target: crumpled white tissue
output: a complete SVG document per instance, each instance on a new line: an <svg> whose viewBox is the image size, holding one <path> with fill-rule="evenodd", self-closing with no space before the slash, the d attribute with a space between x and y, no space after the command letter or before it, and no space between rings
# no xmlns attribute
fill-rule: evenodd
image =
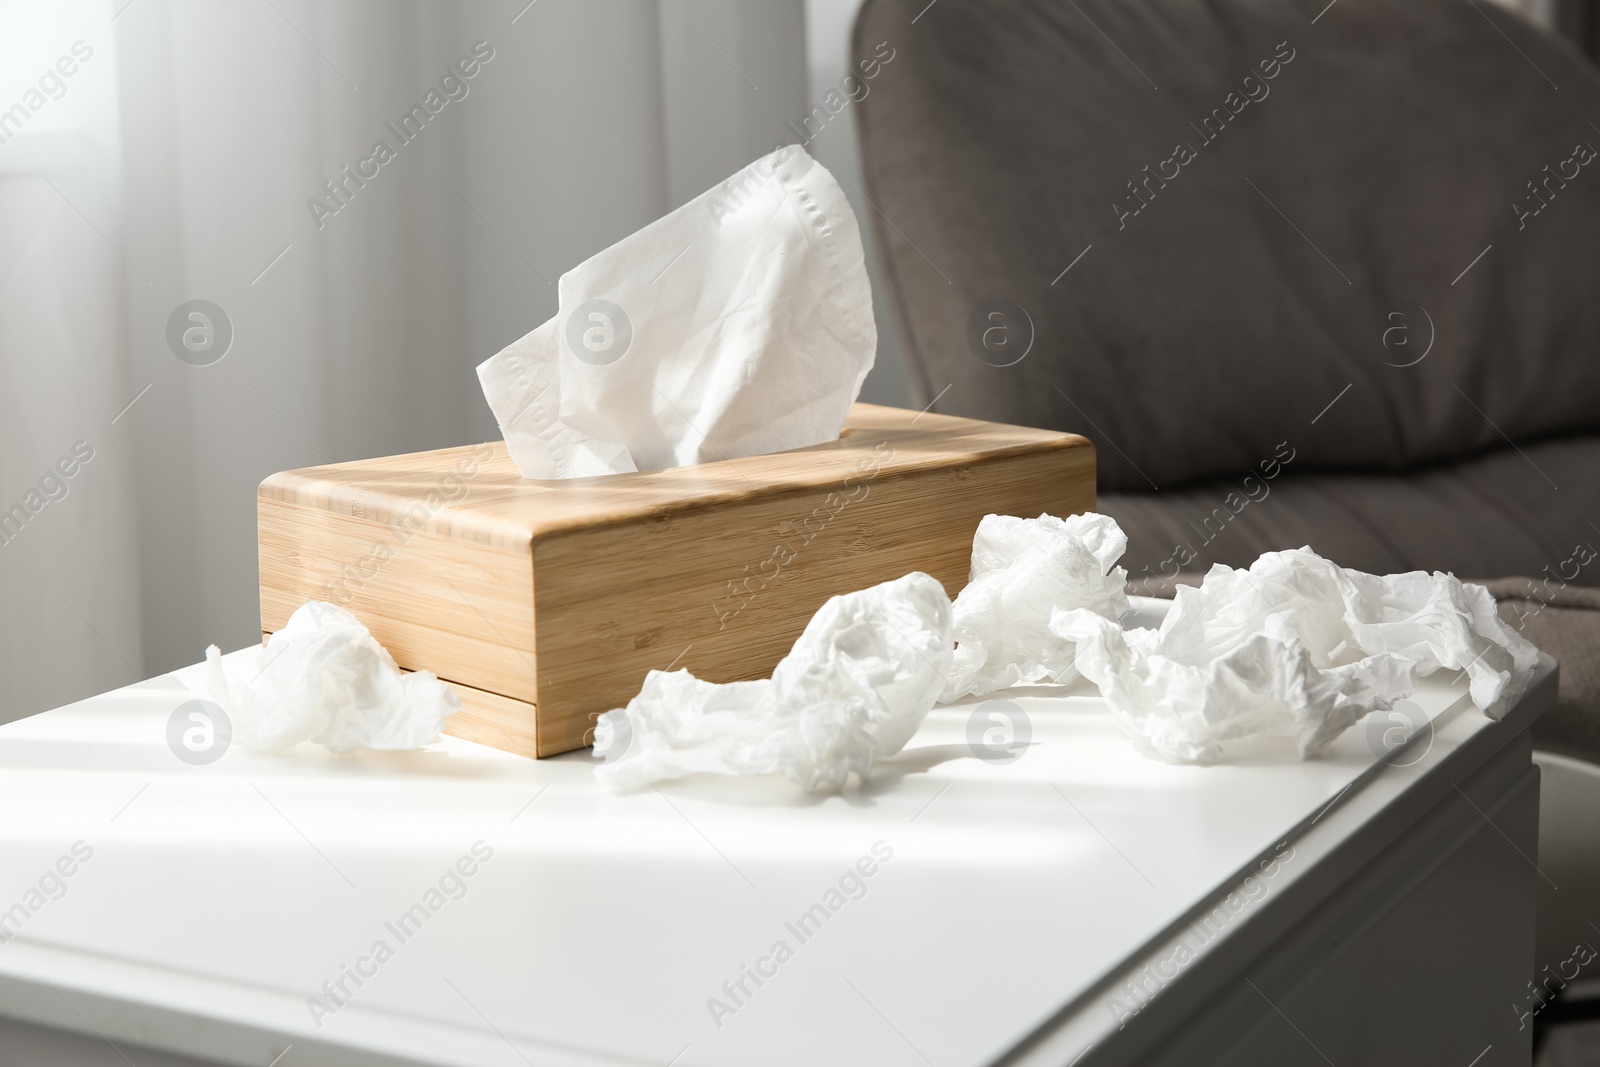
<svg viewBox="0 0 1600 1067"><path fill-rule="evenodd" d="M1115 622L1128 611L1125 569L1114 565L1127 547L1127 536L1110 516L1089 512L1062 519L1046 514L1034 519L992 514L984 517L975 533L969 582L952 604L956 645L950 683L940 697L945 702L1022 684L1071 682L1076 676L1073 643L1050 630L1052 612L1081 607Z"/></svg>
<svg viewBox="0 0 1600 1067"><path fill-rule="evenodd" d="M719 185L560 276L558 315L480 365L478 376L514 461L526 478L557 479L686 465L798 448L836 439L875 356L876 331L858 223L836 180L801 148L790 145L757 160Z"/></svg>
<svg viewBox="0 0 1600 1067"><path fill-rule="evenodd" d="M177 672L179 679L202 698L219 705L230 719L232 742L253 750L279 750L309 739L339 753L362 749L414 749L437 738L447 717L462 708L455 692L426 670L403 674L388 653L350 612L326 602L309 601L294 612L282 629L272 634L260 655L224 662L216 645L208 646L206 661Z"/></svg>
<svg viewBox="0 0 1600 1067"><path fill-rule="evenodd" d="M1248 736L1292 736L1303 757L1313 756L1367 712L1386 709L1415 690L1415 678L1443 668L1467 670L1473 702L1492 718L1499 718L1523 695L1537 662L1537 649L1500 620L1488 591L1443 573L1412 572L1380 577L1340 567L1306 549L1264 554L1246 571L1216 564L1198 589L1182 587L1160 629L1126 631L1089 610L1055 612L1049 628L1060 637L1077 643L1076 667L1099 686L1123 729L1138 743L1168 759L1205 762L1221 758L1225 741Z"/></svg>
<svg viewBox="0 0 1600 1067"><path fill-rule="evenodd" d="M877 759L896 754L913 735L945 685L950 665L952 637L951 604L940 582L923 572L916 573L829 600L815 615L770 679L722 684L701 681L685 670L649 673L639 694L625 707L601 715L596 727L597 780L610 789L621 790L700 772L734 775L782 773L809 790L841 787L852 772L864 777Z"/></svg>

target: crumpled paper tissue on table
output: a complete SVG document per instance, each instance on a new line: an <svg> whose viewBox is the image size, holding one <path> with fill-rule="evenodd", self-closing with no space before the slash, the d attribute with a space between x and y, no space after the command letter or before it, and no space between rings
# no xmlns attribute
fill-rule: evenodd
<svg viewBox="0 0 1600 1067"><path fill-rule="evenodd" d="M1139 744L1167 759L1205 762L1225 756L1224 742L1249 736L1296 737L1302 757L1313 756L1367 712L1386 709L1415 690L1415 678L1443 668L1467 670L1473 702L1492 718L1499 719L1524 692L1539 658L1534 646L1503 623L1487 590L1443 573L1412 572L1382 577L1345 569L1306 549L1264 554L1246 571L1216 564L1198 588L1182 587L1160 628L1127 630L1088 610L1056 611L1049 628L1060 637L1077 643L1076 667L1099 686L1123 728Z"/></svg>
<svg viewBox="0 0 1600 1067"><path fill-rule="evenodd" d="M798 146L788 146L757 160L724 182L560 276L558 314L478 367L479 380L518 469L526 478L553 479L620 473L736 458L814 445L836 438L874 360L877 337L858 223L836 180Z"/></svg>
<svg viewBox="0 0 1600 1067"><path fill-rule="evenodd" d="M876 760L897 753L913 735L946 683L952 652L951 604L940 582L923 572L914 572L899 579L829 599L815 615L770 679L722 684L700 681L686 670L649 672L640 693L625 707L601 715L596 726L597 780L610 789L621 790L700 772L739 775L782 773L807 789L841 788L852 771L865 778Z"/></svg>
<svg viewBox="0 0 1600 1067"><path fill-rule="evenodd" d="M1050 630L1052 612L1064 607L1085 608L1116 622L1128 611L1125 570L1115 565L1127 547L1126 536L1112 517L1085 512L1062 519L1046 514L1034 519L990 514L979 523L974 539L969 581L953 604L955 648L951 679L940 699L945 703L970 695L981 695L1018 684L1063 683L1076 679L1073 643Z"/></svg>
<svg viewBox="0 0 1600 1067"><path fill-rule="evenodd" d="M1200 588L1183 587L1160 628L1123 630L1125 570L1115 565L1127 538L1109 516L1086 514L1067 518L986 516L975 535L970 583L951 606L937 580L920 573L828 601L769 680L716 685L683 672L652 672L631 704L601 716L596 730L597 779L618 790L703 771L732 775L783 772L807 788L841 787L852 772L865 777L875 761L902 749L935 702L1019 684L1072 680L1075 669L1097 685L1123 729L1142 749L1166 759L1201 762L1227 758L1227 743L1248 737L1293 737L1303 758L1314 756L1357 720L1414 692L1417 676L1445 668L1466 670L1474 703L1498 719L1524 692L1537 663L1537 649L1501 621L1488 591L1441 573L1414 572L1384 577L1341 568L1307 549L1264 554L1248 571L1217 565Z"/></svg>
<svg viewBox="0 0 1600 1067"><path fill-rule="evenodd" d="M462 708L454 691L426 670L403 675L388 653L350 612L331 604L311 600L296 610L282 629L271 635L259 655L224 662L216 645L208 646L206 662L177 671L177 678L202 698L219 705L229 718L234 743L253 750L278 750L309 740L341 753L361 749L413 749L437 739L446 718Z"/></svg>

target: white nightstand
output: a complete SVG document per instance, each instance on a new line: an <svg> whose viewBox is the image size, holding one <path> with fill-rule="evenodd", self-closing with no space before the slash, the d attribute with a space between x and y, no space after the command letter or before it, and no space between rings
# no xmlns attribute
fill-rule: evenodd
<svg viewBox="0 0 1600 1067"><path fill-rule="evenodd" d="M209 766L188 766L168 750L167 720L190 693L163 677L0 728L0 910L22 901L65 856L59 900L45 894L0 953L0 1059L47 1046L50 1063L87 1063L162 1062L151 1050L255 1067L330 1064L1041 1064L1527 1064L1530 1032L1513 1015L1533 974L1538 787L1527 727L1554 700L1555 666L1546 659L1528 696L1499 724L1473 709L1456 674L1435 675L1414 700L1435 719L1433 735L1390 764L1376 758L1365 725L1350 729L1325 758L1303 764L1284 752L1222 767L1171 766L1136 755L1089 686L1003 693L1026 711L1032 742L1008 762L975 759L967 742L975 702L935 710L905 752L843 796L807 797L780 780L690 780L620 797L598 790L584 754L534 762L448 737L425 751L337 756L309 747L266 756L234 749Z"/></svg>

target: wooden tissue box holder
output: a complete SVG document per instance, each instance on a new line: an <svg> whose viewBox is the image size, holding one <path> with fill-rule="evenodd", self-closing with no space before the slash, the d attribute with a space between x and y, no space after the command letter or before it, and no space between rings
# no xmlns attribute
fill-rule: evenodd
<svg viewBox="0 0 1600 1067"><path fill-rule="evenodd" d="M1065 516L1095 505L1095 452L1080 436L857 403L839 440L810 448L666 470L552 482L522 480L501 442L288 471L266 478L258 492L262 630L270 635L307 599L327 600L351 610L405 670L427 669L453 685L465 707L445 727L452 734L533 758L589 746L597 715L629 702L650 669L686 668L703 679L720 682L767 677L826 599L923 569L955 596L967 581L974 528L986 513Z"/></svg>

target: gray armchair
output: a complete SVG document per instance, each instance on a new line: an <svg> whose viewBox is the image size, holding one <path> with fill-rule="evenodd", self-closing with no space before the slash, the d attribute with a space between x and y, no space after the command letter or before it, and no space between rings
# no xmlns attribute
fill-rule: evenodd
<svg viewBox="0 0 1600 1067"><path fill-rule="evenodd" d="M1343 564L1379 573L1426 567L1499 584L1511 621L1548 648L1570 624L1594 634L1600 573L1600 161L1587 162L1600 144L1600 73L1578 52L1485 0L1007 0L867 0L855 25L854 54L866 59L883 40L897 51L857 107L866 197L915 391L952 413L1083 432L1099 445L1101 506L1129 531L1129 573L1155 588L1219 562L1245 566L1262 551L1308 545ZM1594 645L1581 642L1562 658L1564 702L1539 728L1541 745L1591 760L1600 756Z"/></svg>
<svg viewBox="0 0 1600 1067"><path fill-rule="evenodd" d="M1129 532L1128 570L1144 591L1161 592L1218 562L1244 566L1264 551L1308 545L1342 564L1376 572L1429 568L1491 583L1506 619L1561 662L1561 702L1534 729L1540 748L1582 759L1545 758L1547 835L1544 868L1573 891L1541 898L1541 958L1589 932L1574 902L1600 880L1589 809L1600 797L1600 424L1600 74L1583 54L1487 0L865 0L852 48L859 61L888 41L896 55L856 107L865 196L914 391L947 412L1084 433L1098 444L1100 505Z"/></svg>

